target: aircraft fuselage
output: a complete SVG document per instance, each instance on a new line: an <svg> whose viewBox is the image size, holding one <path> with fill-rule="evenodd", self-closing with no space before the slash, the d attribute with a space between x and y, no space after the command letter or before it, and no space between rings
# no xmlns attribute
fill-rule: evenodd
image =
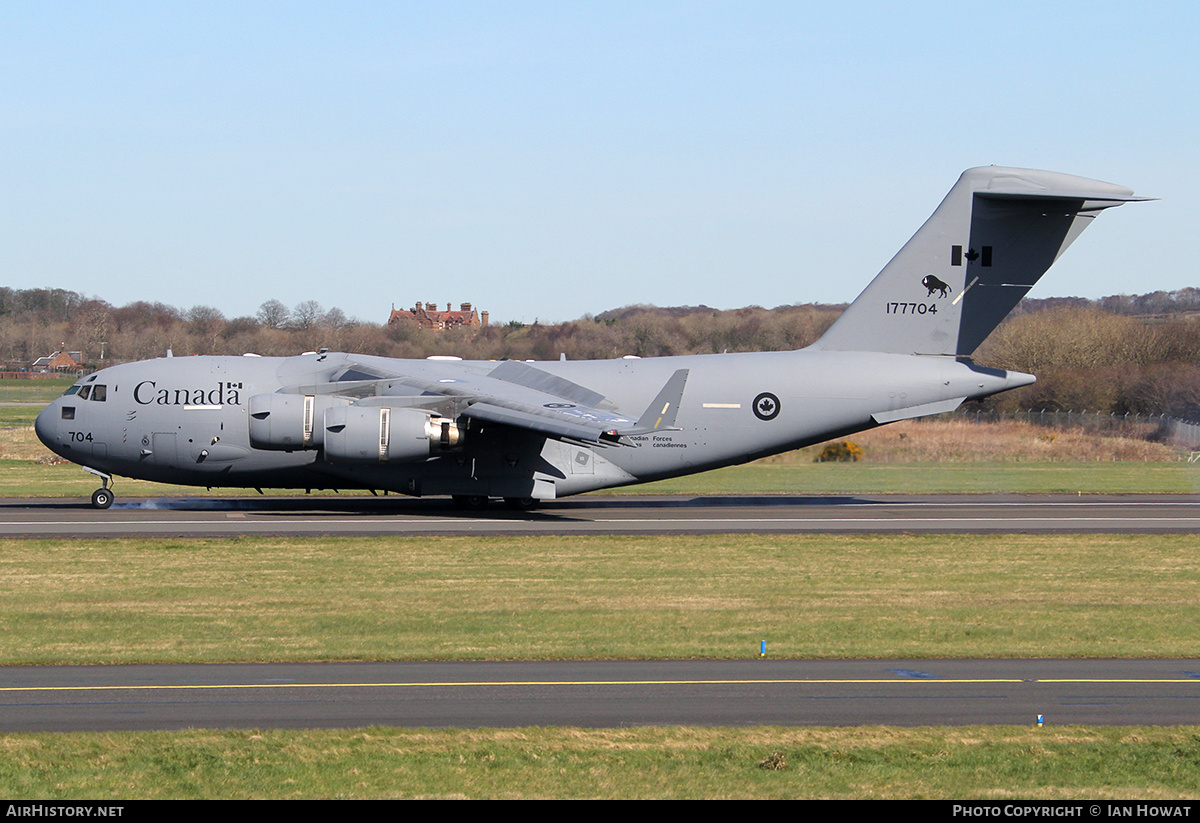
<svg viewBox="0 0 1200 823"><path fill-rule="evenodd" d="M981 368L955 358L811 350L636 359L537 362L533 367L602 393L616 411L637 417L674 372L687 369L687 381L673 429L633 435L613 444L576 442L486 421L469 421L460 448L409 460L339 461L318 447L256 449L250 438L250 398L325 384L337 371L360 366L448 385L479 380L497 367L493 362L432 360L407 361L336 353L309 354L290 358L226 357L167 358L106 368L78 383L80 389L53 402L37 419L37 435L57 454L103 473L185 485L302 488L370 488L418 495L443 494L512 497L553 497L686 474L751 460L879 425L881 415L917 416L903 410L986 395L1032 381L1029 376ZM383 380L367 402L401 408L420 399L424 393Z"/></svg>

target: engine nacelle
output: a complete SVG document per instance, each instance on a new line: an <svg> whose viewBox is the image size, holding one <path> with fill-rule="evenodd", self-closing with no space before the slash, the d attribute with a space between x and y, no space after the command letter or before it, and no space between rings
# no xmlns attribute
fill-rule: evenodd
<svg viewBox="0 0 1200 823"><path fill-rule="evenodd" d="M348 406L328 409L324 415L324 457L330 462L378 463L427 460L430 456L460 449L465 435L463 426L457 421L430 415L415 409L365 406Z"/></svg>
<svg viewBox="0 0 1200 823"><path fill-rule="evenodd" d="M318 395L265 394L252 396L249 400L249 436L251 446L258 449L291 451L316 449L323 445L323 431L321 424L325 412L332 408L348 405L351 401L338 397Z"/></svg>

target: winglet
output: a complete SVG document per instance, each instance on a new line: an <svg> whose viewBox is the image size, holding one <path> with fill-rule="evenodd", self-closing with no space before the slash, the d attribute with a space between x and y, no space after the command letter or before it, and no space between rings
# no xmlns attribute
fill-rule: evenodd
<svg viewBox="0 0 1200 823"><path fill-rule="evenodd" d="M687 368L675 371L641 416L633 428L619 431L621 435L645 434L656 431L675 430L675 423L689 371Z"/></svg>

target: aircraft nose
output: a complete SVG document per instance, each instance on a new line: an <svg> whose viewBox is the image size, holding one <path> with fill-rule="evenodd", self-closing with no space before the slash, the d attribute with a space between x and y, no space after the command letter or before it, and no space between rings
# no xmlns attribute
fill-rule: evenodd
<svg viewBox="0 0 1200 823"><path fill-rule="evenodd" d="M57 420L59 413L59 402L55 401L49 405L38 414L35 420L34 426L37 437L47 448L54 450L54 437Z"/></svg>

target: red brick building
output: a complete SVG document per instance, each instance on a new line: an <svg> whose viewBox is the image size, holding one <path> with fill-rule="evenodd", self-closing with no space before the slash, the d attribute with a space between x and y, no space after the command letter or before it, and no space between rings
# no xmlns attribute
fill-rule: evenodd
<svg viewBox="0 0 1200 823"><path fill-rule="evenodd" d="M477 312L470 303L462 303L459 310L453 310L448 302L444 311L438 310L436 304L430 302L423 305L418 302L411 310L395 310L394 303L387 325L398 323L414 323L420 328L438 331L460 327L479 328L488 326L488 311Z"/></svg>

